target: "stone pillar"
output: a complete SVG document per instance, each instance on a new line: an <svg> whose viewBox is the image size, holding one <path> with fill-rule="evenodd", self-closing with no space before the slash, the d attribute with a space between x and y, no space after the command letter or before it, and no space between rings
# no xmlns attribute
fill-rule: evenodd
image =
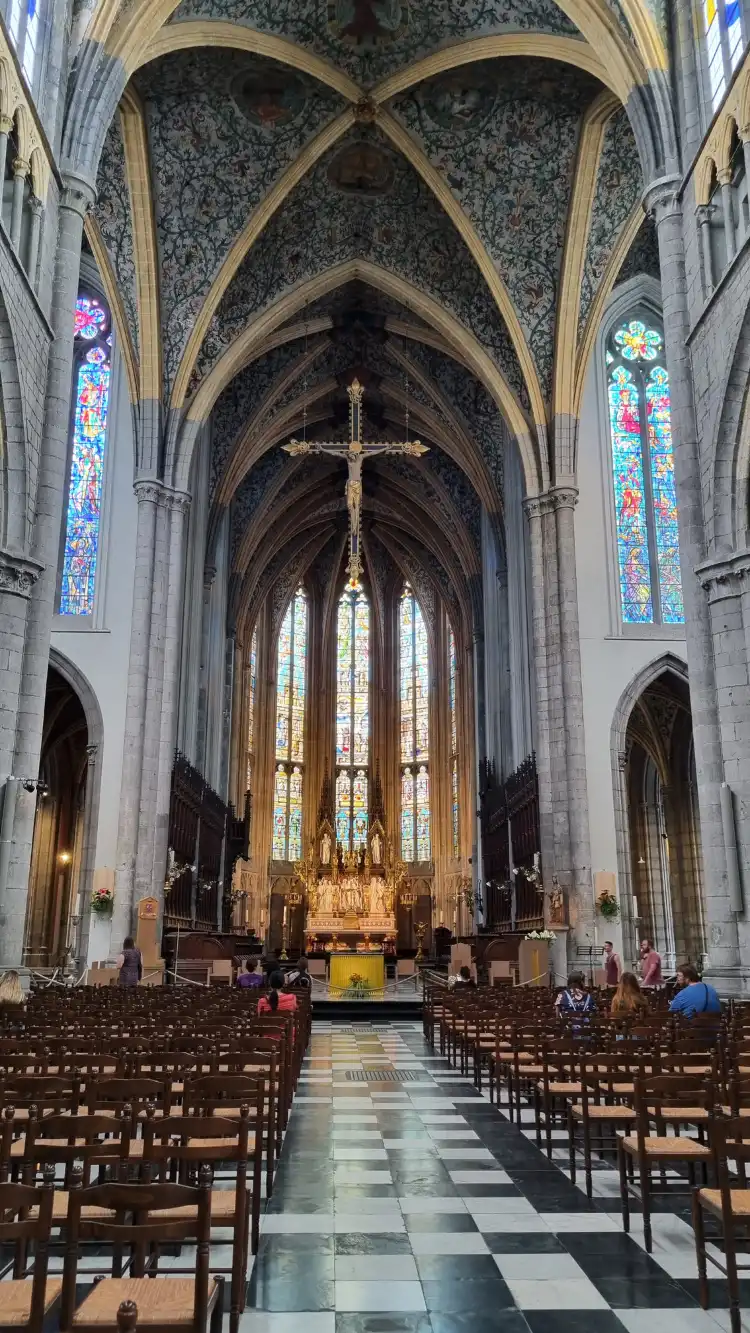
<svg viewBox="0 0 750 1333"><path fill-rule="evenodd" d="M715 283L710 227L714 208L712 204L698 206L695 211L696 218L699 230L704 286L704 296L707 297L713 290Z"/></svg>
<svg viewBox="0 0 750 1333"><path fill-rule="evenodd" d="M688 665L702 839L708 961L708 974L724 994L739 994L741 982L737 924L730 910L726 860L720 808L720 787L724 777L711 623L708 602L696 571L705 557L700 450L696 426L690 358L687 341L689 329L681 199L679 177L669 177L655 182L647 191L644 202L655 218L659 248L667 370L669 374L676 485L679 511L679 532Z"/></svg>
<svg viewBox="0 0 750 1333"><path fill-rule="evenodd" d="M155 831L152 884L149 892L158 897L162 896L168 846L168 829L172 771L177 735L182 634L182 617L184 578L184 556L190 496L183 492L171 492L167 497L171 515L169 544L167 599L164 633L164 653L157 785L154 808Z"/></svg>
<svg viewBox="0 0 750 1333"><path fill-rule="evenodd" d="M0 193L5 179L7 157L8 137L13 127L13 122L12 118L5 115L0 115Z"/></svg>
<svg viewBox="0 0 750 1333"><path fill-rule="evenodd" d="M151 895L154 871L155 808L160 754L164 658L169 570L169 533L171 512L166 493L162 490L157 508L153 552L148 658L144 716L138 828L137 833L135 875L131 916L136 902L142 897Z"/></svg>
<svg viewBox="0 0 750 1333"><path fill-rule="evenodd" d="M23 665L20 689L13 773L34 778L38 774L51 630L56 595L59 547L68 460L73 358L73 313L77 295L84 216L95 195L90 183L68 175L64 177L58 220L58 243L49 322L55 335L49 355L44 425L38 479L32 560L41 573L31 592L27 614ZM11 860L0 906L0 968L21 964L36 795L19 790Z"/></svg>
<svg viewBox="0 0 750 1333"><path fill-rule="evenodd" d="M532 596L532 668L536 697L534 740L539 784L541 857L545 888L550 889L552 873L559 873L552 801L549 692L547 668L547 626L545 587L544 541L544 517L548 508L546 497L538 496L525 499L524 505L529 525L530 543L530 572Z"/></svg>
<svg viewBox="0 0 750 1333"><path fill-rule="evenodd" d="M31 286L36 290L37 285L36 280L43 211L42 201L36 195L32 195L30 200L31 220L28 248L27 273Z"/></svg>
<svg viewBox="0 0 750 1333"><path fill-rule="evenodd" d="M579 948L589 949L594 943L595 916L593 903L583 707L574 521L574 511L579 492L573 487L555 487L551 493L557 540L558 601L560 620L560 640L564 710L568 822L570 838L572 889L576 896L576 931Z"/></svg>
<svg viewBox="0 0 750 1333"><path fill-rule="evenodd" d="M139 480L134 485L138 506L136 553L124 739L115 883L115 897L111 927L113 946L119 950L122 940L130 931L132 910L141 786L152 601L152 588L156 518L162 492L162 485L157 481Z"/></svg>
<svg viewBox="0 0 750 1333"><path fill-rule="evenodd" d="M10 237L12 245L18 255L20 251L21 230L23 210L25 181L30 171L30 163L19 156L13 162L13 181L10 230Z"/></svg>
<svg viewBox="0 0 750 1333"><path fill-rule="evenodd" d="M20 554L0 549L0 783L12 772L16 737L16 723L22 672L27 611L29 599L40 572L39 564Z"/></svg>
<svg viewBox="0 0 750 1333"><path fill-rule="evenodd" d="M732 175L731 168L725 168L716 174L720 186L725 236L727 266L736 255L736 241L732 193Z"/></svg>
<svg viewBox="0 0 750 1333"><path fill-rule="evenodd" d="M486 754L486 741L484 691L484 635L476 628L473 633L474 699L475 748L477 769L476 790L476 811L472 841L472 881L476 904L481 900L484 908L484 883L482 849L482 829L479 796L479 763ZM484 909L481 914L477 907L474 923L476 929L484 921Z"/></svg>

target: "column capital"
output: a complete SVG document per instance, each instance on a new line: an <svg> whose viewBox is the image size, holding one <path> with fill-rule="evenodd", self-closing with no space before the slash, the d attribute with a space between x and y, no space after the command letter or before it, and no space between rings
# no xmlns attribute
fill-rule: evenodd
<svg viewBox="0 0 750 1333"><path fill-rule="evenodd" d="M713 215L716 210L716 206L711 203L697 205L695 209L695 216L698 223L701 226L709 224Z"/></svg>
<svg viewBox="0 0 750 1333"><path fill-rule="evenodd" d="M726 166L717 171L717 180L720 186L731 185L732 179L732 170L731 166Z"/></svg>
<svg viewBox="0 0 750 1333"><path fill-rule="evenodd" d="M666 217L675 215L680 216L683 208L680 193L681 179L677 174L659 178L648 185L642 195L642 202L647 213L654 215L657 224Z"/></svg>
<svg viewBox="0 0 750 1333"><path fill-rule="evenodd" d="M147 479L145 478L134 481L134 492L139 503L146 503L159 504L162 499L164 491L162 483L156 479Z"/></svg>
<svg viewBox="0 0 750 1333"><path fill-rule="evenodd" d="M0 114L0 133L8 135L13 128L13 118L4 114Z"/></svg>
<svg viewBox="0 0 750 1333"><path fill-rule="evenodd" d="M84 748L87 756L87 762L89 767L93 767L95 765L98 755L99 747L98 743L90 743Z"/></svg>
<svg viewBox="0 0 750 1333"><path fill-rule="evenodd" d="M552 501L549 493L543 493L535 496L525 497L522 502L523 508L529 518L537 518L552 511Z"/></svg>
<svg viewBox="0 0 750 1333"><path fill-rule="evenodd" d="M185 491L165 489L163 496L163 501L168 508L185 512L189 511L192 501L192 497L190 493Z"/></svg>
<svg viewBox="0 0 750 1333"><path fill-rule="evenodd" d="M20 553L8 551L0 548L0 592L13 594L28 599L44 567L42 563Z"/></svg>
<svg viewBox="0 0 750 1333"><path fill-rule="evenodd" d="M12 162L12 168L14 175L24 177L24 178L30 173L30 162L26 159L18 155Z"/></svg>
<svg viewBox="0 0 750 1333"><path fill-rule="evenodd" d="M83 219L95 201L97 196L94 184L86 178L71 172L62 172L63 188L60 199L60 207L78 213Z"/></svg>
<svg viewBox="0 0 750 1333"><path fill-rule="evenodd" d="M579 495L578 488L574 486L561 486L551 488L549 493L552 507L555 511L566 508L574 509L577 504Z"/></svg>
<svg viewBox="0 0 750 1333"><path fill-rule="evenodd" d="M39 197L32 193L29 198L29 205L32 215L36 217L40 217L43 209L43 202Z"/></svg>
<svg viewBox="0 0 750 1333"><path fill-rule="evenodd" d="M750 590L750 549L746 548L732 554L705 561L696 567L696 575L708 595L709 601L716 601L725 598L738 596Z"/></svg>

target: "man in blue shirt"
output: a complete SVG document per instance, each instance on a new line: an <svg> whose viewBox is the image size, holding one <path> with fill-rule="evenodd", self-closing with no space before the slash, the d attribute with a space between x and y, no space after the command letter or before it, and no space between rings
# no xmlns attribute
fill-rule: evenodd
<svg viewBox="0 0 750 1333"><path fill-rule="evenodd" d="M677 980L682 987L670 1003L670 1012L681 1013L688 1018L704 1013L721 1014L721 1002L714 987L700 979L697 971L691 964L685 964L677 972Z"/></svg>

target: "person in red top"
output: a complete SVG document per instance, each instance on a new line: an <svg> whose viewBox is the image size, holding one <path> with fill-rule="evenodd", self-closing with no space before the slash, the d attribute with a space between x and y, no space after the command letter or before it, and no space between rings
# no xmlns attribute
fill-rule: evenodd
<svg viewBox="0 0 750 1333"><path fill-rule="evenodd" d="M622 972L622 964L619 956L614 950L612 941L605 941L603 949L603 964L605 973L606 983L608 987L616 986L619 984Z"/></svg>
<svg viewBox="0 0 750 1333"><path fill-rule="evenodd" d="M641 943L640 955L641 959L641 986L659 986L663 985L662 972L662 963L661 956L656 952L650 939L644 939Z"/></svg>
<svg viewBox="0 0 750 1333"><path fill-rule="evenodd" d="M297 1000L295 995L291 993L284 993L281 988L284 984L284 976L280 971L276 971L269 978L270 991L268 997L261 997L258 1004L258 1013L294 1012L297 1008Z"/></svg>

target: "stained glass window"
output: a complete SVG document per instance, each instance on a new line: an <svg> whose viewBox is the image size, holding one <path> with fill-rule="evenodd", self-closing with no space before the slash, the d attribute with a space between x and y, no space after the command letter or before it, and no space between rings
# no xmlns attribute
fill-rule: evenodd
<svg viewBox="0 0 750 1333"><path fill-rule="evenodd" d="M251 790L252 765L254 754L255 728L255 700L257 680L257 642L258 634L256 626L253 632L248 665L247 696L247 776L246 789Z"/></svg>
<svg viewBox="0 0 750 1333"><path fill-rule="evenodd" d="M426 626L419 604L411 588L406 584L400 602L399 617L400 723L400 744L402 769L401 794L401 855L405 861L430 861L431 855L430 800L428 763L429 759L429 664Z"/></svg>
<svg viewBox="0 0 750 1333"><path fill-rule="evenodd" d="M103 476L111 371L108 339L109 315L104 306L94 299L81 295L76 304L74 329L76 349L72 441L59 613L65 615L89 615L93 614L99 546Z"/></svg>
<svg viewBox="0 0 750 1333"><path fill-rule="evenodd" d="M369 817L369 768L370 610L368 601L362 589L347 587L339 600L337 623L336 666L336 836L344 851L366 846Z"/></svg>
<svg viewBox="0 0 750 1333"><path fill-rule="evenodd" d="M304 728L305 719L308 618L307 596L301 586L291 599L280 628L277 655L277 679L275 753L277 764L275 781L273 831L273 859L295 861L302 855ZM255 660L251 648L251 680L255 670Z"/></svg>
<svg viewBox="0 0 750 1333"><path fill-rule="evenodd" d="M39 43L41 14L40 12L41 0L13 0L10 18L10 31L23 72L30 87L34 88Z"/></svg>
<svg viewBox="0 0 750 1333"><path fill-rule="evenodd" d="M715 111L724 96L726 88L741 58L743 43L741 0L703 0L703 12L705 47L705 56L712 107Z"/></svg>
<svg viewBox="0 0 750 1333"><path fill-rule="evenodd" d="M627 624L665 623L684 623L668 375L665 367L663 335L660 329L639 319L631 319L616 330L607 350L608 398L611 431L618 566L622 619Z"/></svg>
<svg viewBox="0 0 750 1333"><path fill-rule="evenodd" d="M448 669L449 691L450 746L451 782L452 851L454 857L458 857L460 853L459 792L458 769L457 685L457 664L455 640L452 628L448 627Z"/></svg>

